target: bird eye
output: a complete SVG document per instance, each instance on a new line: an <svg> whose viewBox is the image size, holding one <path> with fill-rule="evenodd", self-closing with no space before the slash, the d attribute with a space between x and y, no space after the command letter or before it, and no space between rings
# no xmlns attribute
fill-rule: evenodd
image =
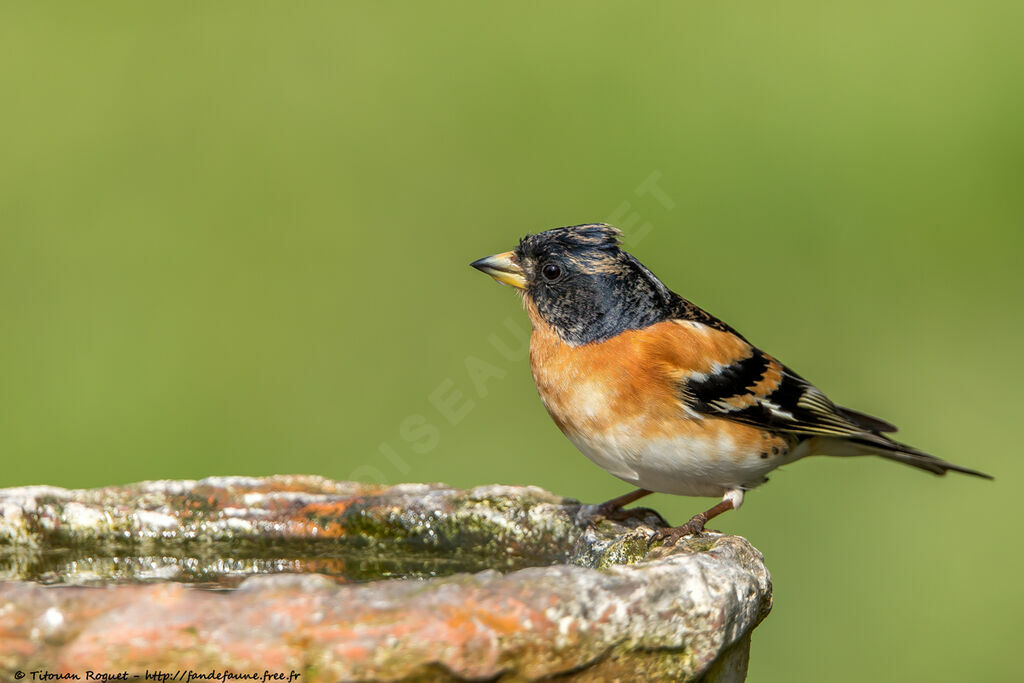
<svg viewBox="0 0 1024 683"><path fill-rule="evenodd" d="M561 269L557 264L549 263L542 267L542 274L545 279L549 281L553 281L558 279L562 273Z"/></svg>

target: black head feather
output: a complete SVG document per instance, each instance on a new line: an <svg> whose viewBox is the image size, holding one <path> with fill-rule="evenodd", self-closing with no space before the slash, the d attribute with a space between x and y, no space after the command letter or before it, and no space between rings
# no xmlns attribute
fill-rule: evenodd
<svg viewBox="0 0 1024 683"><path fill-rule="evenodd" d="M619 247L619 230L606 224L587 224L559 228L524 237L515 251L516 258L523 270L527 281L526 295L531 299L541 317L566 341L573 344L585 344L609 338L629 329L639 329L677 316L682 300L637 260Z"/></svg>

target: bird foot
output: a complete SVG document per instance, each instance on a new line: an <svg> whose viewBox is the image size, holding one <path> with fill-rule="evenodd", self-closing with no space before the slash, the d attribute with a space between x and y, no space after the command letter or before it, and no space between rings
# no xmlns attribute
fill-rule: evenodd
<svg viewBox="0 0 1024 683"><path fill-rule="evenodd" d="M591 518L594 524L598 524L602 521L607 520L625 522L633 519L640 520L652 515L657 518L660 522L667 525L667 523L660 513L650 508L643 507L627 508L605 504L597 505Z"/></svg>
<svg viewBox="0 0 1024 683"><path fill-rule="evenodd" d="M676 527L657 529L651 537L651 542L664 541L667 547L672 547L682 538L686 536L700 536L704 531L704 527L706 520L702 514L693 517L685 524Z"/></svg>

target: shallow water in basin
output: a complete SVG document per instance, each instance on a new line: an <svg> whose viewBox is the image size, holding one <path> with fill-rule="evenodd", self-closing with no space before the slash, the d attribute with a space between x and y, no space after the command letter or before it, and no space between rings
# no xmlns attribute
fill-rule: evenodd
<svg viewBox="0 0 1024 683"><path fill-rule="evenodd" d="M259 543L246 541L163 545L155 543L132 547L104 544L97 547L71 547L27 550L9 547L0 549L0 580L26 580L52 585L105 585L173 581L208 588L234 588L249 576L285 573L315 573L327 576L341 583L356 583L387 579L419 579L492 569L505 572L532 566L547 566L562 559L553 557L530 557L511 553L497 556L471 550L458 552L384 545L356 548L333 541L282 541Z"/></svg>

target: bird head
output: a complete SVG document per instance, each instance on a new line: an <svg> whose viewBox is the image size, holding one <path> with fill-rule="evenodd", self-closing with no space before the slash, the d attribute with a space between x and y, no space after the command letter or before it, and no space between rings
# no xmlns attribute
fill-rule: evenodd
<svg viewBox="0 0 1024 683"><path fill-rule="evenodd" d="M578 345L607 339L627 329L640 329L668 317L676 296L646 268L620 247L620 231L606 224L587 224L559 228L524 237L514 250L480 259L469 265L522 292L531 316L548 325L567 343Z"/></svg>

